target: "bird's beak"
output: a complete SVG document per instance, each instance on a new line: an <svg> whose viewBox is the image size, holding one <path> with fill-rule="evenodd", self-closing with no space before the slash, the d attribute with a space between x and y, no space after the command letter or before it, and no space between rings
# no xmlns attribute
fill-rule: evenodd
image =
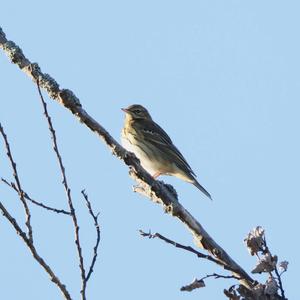
<svg viewBox="0 0 300 300"><path fill-rule="evenodd" d="M122 108L120 109L126 113L128 113L128 109L124 108Z"/></svg>

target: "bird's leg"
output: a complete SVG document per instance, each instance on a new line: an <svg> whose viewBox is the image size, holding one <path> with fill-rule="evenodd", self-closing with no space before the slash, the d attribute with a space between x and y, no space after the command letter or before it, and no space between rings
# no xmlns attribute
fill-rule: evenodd
<svg viewBox="0 0 300 300"><path fill-rule="evenodd" d="M161 175L163 173L157 172L155 173L151 176L155 179Z"/></svg>
<svg viewBox="0 0 300 300"><path fill-rule="evenodd" d="M144 190L143 186L139 183L138 185L133 186L134 191L137 192L140 190ZM163 174L164 173L159 172L155 172L152 176L152 178L156 180L159 176Z"/></svg>

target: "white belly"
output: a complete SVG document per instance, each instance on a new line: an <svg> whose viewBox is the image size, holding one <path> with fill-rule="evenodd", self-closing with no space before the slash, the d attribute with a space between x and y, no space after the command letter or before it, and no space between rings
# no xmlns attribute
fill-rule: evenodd
<svg viewBox="0 0 300 300"><path fill-rule="evenodd" d="M149 174L154 175L155 173L160 171L160 165L157 160L153 159L150 160L146 154L140 148L136 146L129 140L123 136L123 134L122 133L121 140L122 145L127 151L132 152L133 152L140 161L142 166ZM131 138L134 139L134 137Z"/></svg>

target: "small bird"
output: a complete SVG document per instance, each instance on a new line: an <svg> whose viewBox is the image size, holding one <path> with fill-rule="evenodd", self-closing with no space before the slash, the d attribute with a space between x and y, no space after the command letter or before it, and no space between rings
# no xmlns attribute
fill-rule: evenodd
<svg viewBox="0 0 300 300"><path fill-rule="evenodd" d="M141 105L135 104L121 109L126 113L125 118L124 126L121 133L122 145L129 151L134 153L140 161L141 165L147 172L151 174L154 179L161 175L168 175L175 176L194 185L209 198L212 199L210 194L206 190L196 179L196 176L187 162L181 153L176 147L168 135L158 124L154 122L148 111Z"/></svg>

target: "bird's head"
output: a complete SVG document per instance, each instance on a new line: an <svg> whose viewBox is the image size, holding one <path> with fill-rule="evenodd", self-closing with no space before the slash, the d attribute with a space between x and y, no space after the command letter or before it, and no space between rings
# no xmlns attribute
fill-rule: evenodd
<svg viewBox="0 0 300 300"><path fill-rule="evenodd" d="M149 113L146 108L145 108L141 105L135 104L133 105L132 105L127 108L122 108L122 109L126 114L128 116L133 119L143 119L150 120L152 119Z"/></svg>

